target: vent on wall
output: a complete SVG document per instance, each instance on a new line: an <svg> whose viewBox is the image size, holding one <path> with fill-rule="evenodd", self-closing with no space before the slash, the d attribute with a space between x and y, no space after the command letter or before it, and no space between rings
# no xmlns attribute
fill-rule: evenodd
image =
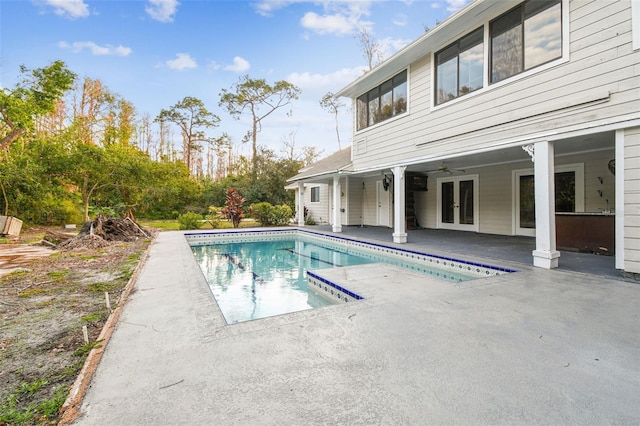
<svg viewBox="0 0 640 426"><path fill-rule="evenodd" d="M357 140L355 146L356 144L356 152L359 154L365 154L367 151L367 142L366 138L362 138L362 139Z"/></svg>

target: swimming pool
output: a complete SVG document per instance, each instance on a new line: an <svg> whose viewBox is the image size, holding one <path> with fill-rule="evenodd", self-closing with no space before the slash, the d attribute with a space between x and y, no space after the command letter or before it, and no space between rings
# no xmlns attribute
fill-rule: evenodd
<svg viewBox="0 0 640 426"><path fill-rule="evenodd" d="M386 263L433 276L440 279L458 282L515 271L502 268L378 244L296 229L187 233L185 236L220 308L227 323L235 323L330 305L337 303L347 303L364 298L339 284L322 277L322 269L378 263Z"/></svg>

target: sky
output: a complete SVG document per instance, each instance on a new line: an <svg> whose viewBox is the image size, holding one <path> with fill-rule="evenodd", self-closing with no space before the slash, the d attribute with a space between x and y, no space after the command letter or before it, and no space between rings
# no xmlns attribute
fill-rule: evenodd
<svg viewBox="0 0 640 426"><path fill-rule="evenodd" d="M335 93L363 74L367 64L356 35L364 27L382 48L388 57L464 6L470 0L316 1L284 0L235 1L199 0L0 0L0 88L11 89L18 82L20 64L32 69L44 67L59 59L81 78L99 79L110 90L133 104L138 117L148 114L152 119L189 95L202 100L207 108L221 119L219 126L208 131L209 136L218 137L227 132L243 155L250 155L250 146L241 146L241 139L251 127L248 115L236 120L218 105L221 89L233 91L233 86L244 74L253 79L264 79L270 85L284 79L301 89L300 97L289 107L277 111L266 119L258 136L258 144L280 153L284 141L294 141L296 147L313 146L325 156L339 150L334 115L321 108L318 101L328 92ZM351 118L348 108L343 108L338 118L342 149L351 144L352 135ZM342 99L349 107L350 100Z"/></svg>

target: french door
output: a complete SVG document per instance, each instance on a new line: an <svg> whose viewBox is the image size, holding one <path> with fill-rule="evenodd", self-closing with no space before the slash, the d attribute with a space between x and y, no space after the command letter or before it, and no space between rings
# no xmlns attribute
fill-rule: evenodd
<svg viewBox="0 0 640 426"><path fill-rule="evenodd" d="M472 175L470 176L461 176L442 178L437 179L438 226L439 228L448 229L472 231L479 231L478 216L478 208L479 204L478 195L478 175Z"/></svg>

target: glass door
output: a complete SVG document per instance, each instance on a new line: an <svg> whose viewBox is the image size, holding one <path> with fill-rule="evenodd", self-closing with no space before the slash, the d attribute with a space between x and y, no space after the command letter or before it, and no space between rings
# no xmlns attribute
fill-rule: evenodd
<svg viewBox="0 0 640 426"><path fill-rule="evenodd" d="M438 227L446 229L450 229L474 231L478 232L478 178L476 174L473 176L461 176L445 178L441 178L437 180L439 212Z"/></svg>

